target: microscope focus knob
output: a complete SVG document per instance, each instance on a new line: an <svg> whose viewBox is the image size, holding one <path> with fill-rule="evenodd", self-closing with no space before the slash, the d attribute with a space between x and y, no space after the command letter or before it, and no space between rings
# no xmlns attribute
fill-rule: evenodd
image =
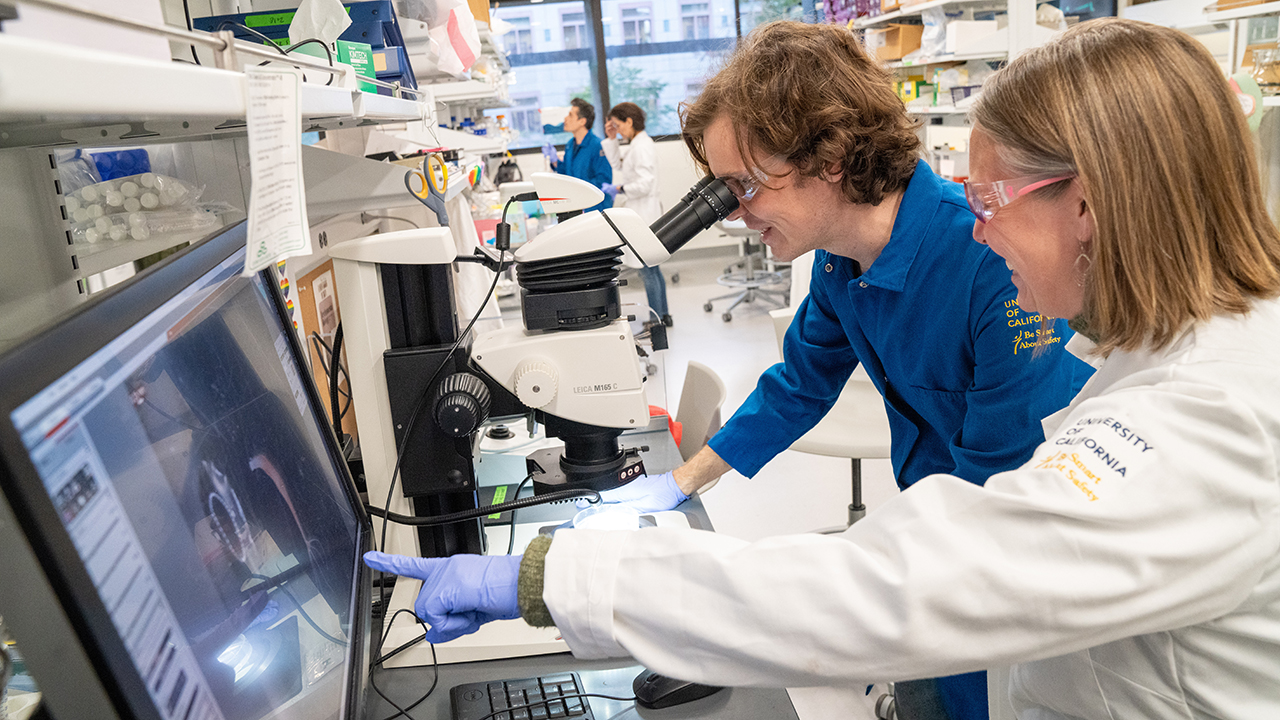
<svg viewBox="0 0 1280 720"><path fill-rule="evenodd" d="M548 404L555 397L557 389L557 376L554 370L549 364L539 361L530 361L517 368L515 389L517 397L522 403L531 408L540 408Z"/></svg>
<svg viewBox="0 0 1280 720"><path fill-rule="evenodd" d="M437 424L446 434L455 437L464 437L476 431L488 417L490 406L490 394L482 380L476 376L468 373L454 373L443 380L437 390L433 413Z"/></svg>

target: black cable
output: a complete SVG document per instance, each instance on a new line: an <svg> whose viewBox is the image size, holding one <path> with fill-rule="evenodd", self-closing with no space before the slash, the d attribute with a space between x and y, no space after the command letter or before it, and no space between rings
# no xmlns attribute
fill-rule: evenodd
<svg viewBox="0 0 1280 720"><path fill-rule="evenodd" d="M343 326L340 321L335 330L334 341L331 353L331 365L334 369L329 375L329 389L331 409L331 418L335 435L341 445L343 435L340 408L340 400L338 396L339 376L338 368L341 364L341 351L343 339Z"/></svg>
<svg viewBox="0 0 1280 720"><path fill-rule="evenodd" d="M276 586L276 587L287 596L297 609L299 613L303 618L315 631L328 640L346 648L348 643L332 636L318 626L288 589L282 583ZM260 580L266 582L272 581L272 578L256 574L250 574L251 578ZM247 590L253 590L252 586Z"/></svg>
<svg viewBox="0 0 1280 720"><path fill-rule="evenodd" d="M400 468L418 417L428 398L431 394L431 388L458 348L482 314L485 307L493 296L501 271L495 273L494 280L485 298L466 327L458 336L425 386L423 392L416 403L406 424L404 435L396 459L383 508L387 512L393 498ZM388 519L383 520L378 549L385 550ZM379 587L379 601L386 612L385 583ZM381 651L381 641L373 654L378 655ZM384 575L378 571L379 579Z"/></svg>
<svg viewBox="0 0 1280 720"><path fill-rule="evenodd" d="M229 26L237 27L255 36L271 47L277 50L283 56L288 57L289 53L306 44L319 43L325 50L330 68L334 67L334 62L332 52L327 43L317 38L308 38L286 48L282 48L266 35L245 25L228 20L224 20L216 28L220 31ZM334 76L330 71L329 80L324 84L327 86L331 85ZM260 66L265 65L272 61L268 60L258 64Z"/></svg>
<svg viewBox="0 0 1280 720"><path fill-rule="evenodd" d="M381 657L372 663L369 679L370 685L379 696L398 711L395 715L390 716L387 720L391 720L403 716L412 719L408 712L425 700L433 693L437 685L439 677L438 663L433 643L430 647L432 653L434 674L433 682L427 692L407 708L402 708L388 697L376 684L374 670L378 669L385 657ZM397 617L403 613L408 613L413 616L423 628L424 632L420 639L425 639L426 625L408 609L401 609L392 615L390 621L385 624L384 631L378 643L379 649L390 633L391 627Z"/></svg>
<svg viewBox="0 0 1280 720"><path fill-rule="evenodd" d="M248 26L229 20L223 20L217 27L218 32L224 30L227 26L231 26L239 28L255 36L271 47L275 49L283 55L287 55L287 52L266 35Z"/></svg>
<svg viewBox="0 0 1280 720"><path fill-rule="evenodd" d="M516 522L516 515L517 509L513 508L511 511L509 541L507 551L508 556L512 555L514 547L514 543ZM532 471L518 485L514 495L513 500L519 500L519 495L521 491L525 486L533 477Z"/></svg>
<svg viewBox="0 0 1280 720"><path fill-rule="evenodd" d="M510 707L495 711L476 719L480 720L489 720L501 715L512 715L514 711L548 705L551 703L566 699L594 697L624 702L633 702L637 700L636 696L627 697L613 696L596 693L576 693L572 694L566 694L554 697L549 697L544 700L518 705L511 705Z"/></svg>
<svg viewBox="0 0 1280 720"><path fill-rule="evenodd" d="M527 498L440 515L424 517L403 515L379 508L366 503L365 508L371 514L399 524L417 527L427 527L450 524L516 509L583 497L592 498L592 504L600 501L600 492L587 488L563 490Z"/></svg>
<svg viewBox="0 0 1280 720"><path fill-rule="evenodd" d="M193 26L188 3L188 0L183 0L184 16L188 32L193 31ZM190 46L193 59L196 65L201 65L197 55L197 52L194 44L191 44Z"/></svg>

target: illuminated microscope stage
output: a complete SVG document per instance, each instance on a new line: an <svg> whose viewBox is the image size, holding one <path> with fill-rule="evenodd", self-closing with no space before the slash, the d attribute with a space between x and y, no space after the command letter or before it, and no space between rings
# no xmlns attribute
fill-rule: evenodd
<svg viewBox="0 0 1280 720"><path fill-rule="evenodd" d="M487 623L478 632L435 647L436 656L441 664L565 652L569 650L555 628L533 628L520 619ZM579 511L572 500L559 503L522 509L517 512L513 553L519 554L538 533L568 522ZM525 475L523 454L485 454L477 465L481 487L517 483ZM407 614L400 614L383 646L384 653L420 635L423 628ZM384 665L391 667L429 666L432 662L430 646L422 642L388 659ZM420 582L400 577L391 598L389 616L401 608L411 609L421 586ZM503 521L485 525L488 554L505 554L510 537L507 515ZM641 526L692 528L689 516L682 512L670 511L641 515ZM527 485L520 497L531 497L532 489Z"/></svg>

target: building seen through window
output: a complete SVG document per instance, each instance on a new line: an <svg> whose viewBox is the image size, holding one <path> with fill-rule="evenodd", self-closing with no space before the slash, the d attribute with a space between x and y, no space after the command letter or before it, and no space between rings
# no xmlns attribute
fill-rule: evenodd
<svg viewBox="0 0 1280 720"><path fill-rule="evenodd" d="M517 135L510 144L511 149L537 148L549 140L560 146L570 138L556 126L564 116L540 118L540 108L566 108L572 98L580 97L595 105L598 119L594 132L601 133L606 110L593 87L596 74L596 41L604 45L609 105L633 101L647 113L647 132L653 136L679 134L677 107L701 89L707 77L715 72L736 41L733 0L596 0L603 33L595 40L588 10L583 1L547 2L495 7L492 14L516 27L503 35L515 79L511 88L514 107L488 110L490 116L504 114ZM765 3L784 3L788 0L740 0L743 16L763 17ZM544 118L553 121L550 127L541 125Z"/></svg>

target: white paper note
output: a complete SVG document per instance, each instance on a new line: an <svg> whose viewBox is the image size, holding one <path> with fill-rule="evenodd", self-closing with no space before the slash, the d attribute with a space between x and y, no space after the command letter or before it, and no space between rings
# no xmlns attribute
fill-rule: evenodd
<svg viewBox="0 0 1280 720"><path fill-rule="evenodd" d="M248 138L251 180L246 261L244 275L250 275L285 257L311 254L311 248L302 174L301 150L300 73L290 68L259 67L246 69Z"/></svg>

